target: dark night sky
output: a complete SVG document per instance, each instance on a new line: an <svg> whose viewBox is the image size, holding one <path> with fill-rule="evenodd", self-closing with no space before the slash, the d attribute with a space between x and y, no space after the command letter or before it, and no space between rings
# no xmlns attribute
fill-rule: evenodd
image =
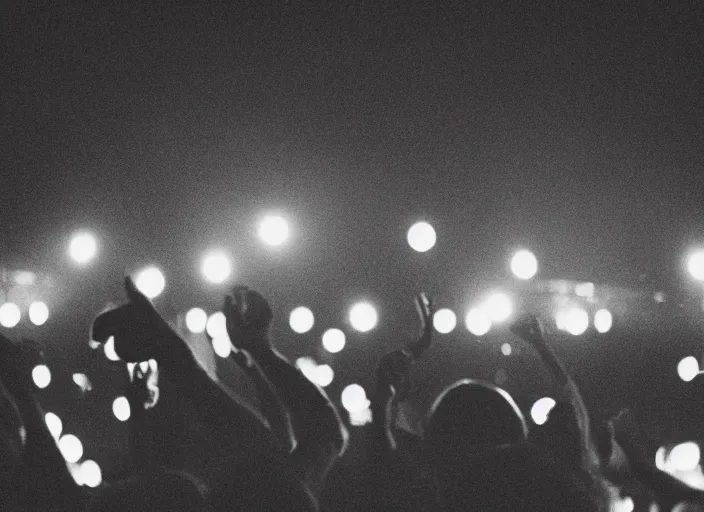
<svg viewBox="0 0 704 512"><path fill-rule="evenodd" d="M682 251L702 234L704 206L704 11L698 2L628 2L617 6L590 2L448 2L274 2L200 6L154 3L96 2L93 7L26 2L5 8L3 22L2 107L1 253L10 261L46 264L74 227L89 226L110 242L125 263L147 257L186 264L207 244L220 242L242 257L250 223L271 206L291 214L298 230L298 247L286 264L302 271L320 272L312 286L328 292L341 285L395 284L388 276L406 255L405 230L416 218L427 217L438 228L439 242L433 261L437 272L463 276L501 271L508 249L523 242L538 252L545 274L634 285L642 273L655 283L677 276Z"/></svg>

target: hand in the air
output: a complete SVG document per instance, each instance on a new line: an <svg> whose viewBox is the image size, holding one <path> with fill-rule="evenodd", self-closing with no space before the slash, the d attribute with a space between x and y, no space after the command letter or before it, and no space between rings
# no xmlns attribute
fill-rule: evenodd
<svg viewBox="0 0 704 512"><path fill-rule="evenodd" d="M430 345L432 340L433 318L435 311L435 306L432 300L424 292L415 297L415 304L419 317L421 325L421 332L419 337L414 343L410 344L408 348L414 357L419 357Z"/></svg>
<svg viewBox="0 0 704 512"><path fill-rule="evenodd" d="M410 390L410 367L414 357L406 349L392 351L382 357L377 368L377 385L382 389L391 389L397 399L402 401L407 398Z"/></svg>
<svg viewBox="0 0 704 512"><path fill-rule="evenodd" d="M529 314L523 314L510 325L511 332L535 346L541 346L545 344L544 331L540 321L535 315Z"/></svg>
<svg viewBox="0 0 704 512"><path fill-rule="evenodd" d="M238 286L233 289L233 294L226 296L223 311L225 315L227 331L231 342L236 348L251 351L263 350L271 348L270 337L269 335L273 318L273 314L270 306L264 297L259 293L244 286Z"/></svg>

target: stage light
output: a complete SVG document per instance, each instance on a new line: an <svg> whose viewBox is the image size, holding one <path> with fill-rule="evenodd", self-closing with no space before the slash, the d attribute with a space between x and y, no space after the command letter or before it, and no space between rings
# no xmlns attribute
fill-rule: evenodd
<svg viewBox="0 0 704 512"><path fill-rule="evenodd" d="M54 438L58 440L61 435L63 426L61 419L55 414L51 412L45 413L45 422L49 431Z"/></svg>
<svg viewBox="0 0 704 512"><path fill-rule="evenodd" d="M185 320L187 329L192 333L202 333L205 329L207 324L208 318L207 314L203 309L199 308L192 308L186 313Z"/></svg>
<svg viewBox="0 0 704 512"><path fill-rule="evenodd" d="M503 345L502 343L501 350L502 354L506 356L510 356L512 352L512 348L510 344L508 343L504 343Z"/></svg>
<svg viewBox="0 0 704 512"><path fill-rule="evenodd" d="M283 217L276 215L269 215L264 217L260 223L258 233L261 240L266 244L274 247L282 245L289 238L289 227L287 222Z"/></svg>
<svg viewBox="0 0 704 512"><path fill-rule="evenodd" d="M221 251L213 251L206 255L203 259L201 268L203 275L208 282L215 284L221 284L231 275L231 264L229 259L225 253Z"/></svg>
<svg viewBox="0 0 704 512"><path fill-rule="evenodd" d="M121 359L118 355L115 350L114 341L114 337L110 336L104 345L104 352L106 357L111 361L118 361Z"/></svg>
<svg viewBox="0 0 704 512"><path fill-rule="evenodd" d="M136 287L149 299L154 299L162 293L165 287L165 279L162 273L158 268L152 266L144 269L137 276L135 282Z"/></svg>
<svg viewBox="0 0 704 512"><path fill-rule="evenodd" d="M525 250L520 250L514 254L511 260L510 267L512 272L517 279L526 280L531 279L537 273L538 267L538 263L536 257L531 251Z"/></svg>
<svg viewBox="0 0 704 512"><path fill-rule="evenodd" d="M334 378L334 373L332 369L329 365L325 364L316 367L314 374L315 378L314 382L321 387L326 387L331 384Z"/></svg>
<svg viewBox="0 0 704 512"><path fill-rule="evenodd" d="M339 329L333 328L325 331L322 337L322 342L323 346L328 352L333 353L337 353L341 351L344 347L346 342L346 338L344 332Z"/></svg>
<svg viewBox="0 0 704 512"><path fill-rule="evenodd" d="M226 324L226 318L223 312L216 312L211 315L208 319L206 325L206 330L208 334L211 338L220 338L224 337L227 338L228 336Z"/></svg>
<svg viewBox="0 0 704 512"><path fill-rule="evenodd" d="M113 413L118 420L122 422L126 421L130 418L131 412L130 404L126 397L121 396L116 398L113 402L112 407Z"/></svg>
<svg viewBox="0 0 704 512"><path fill-rule="evenodd" d="M691 276L696 280L700 281L704 281L704 250L698 250L689 255L687 263L687 268Z"/></svg>
<svg viewBox="0 0 704 512"><path fill-rule="evenodd" d="M89 379L85 374L81 373L74 373L72 377L75 384L79 386L83 392L86 392L92 390L92 386Z"/></svg>
<svg viewBox="0 0 704 512"><path fill-rule="evenodd" d="M700 460L700 449L697 443L693 442L684 442L673 447L668 458L668 465L675 471L685 472L695 470L699 464Z"/></svg>
<svg viewBox="0 0 704 512"><path fill-rule="evenodd" d="M294 332L301 334L308 332L314 326L314 316L311 310L306 307L301 306L292 310L289 317L289 325Z"/></svg>
<svg viewBox="0 0 704 512"><path fill-rule="evenodd" d="M356 331L364 333L368 332L376 327L378 320L378 315L376 309L370 304L366 302L362 302L354 305L349 312L349 322Z"/></svg>
<svg viewBox="0 0 704 512"><path fill-rule="evenodd" d="M613 501L612 512L633 512L635 507L634 501L631 497L627 496L622 498L618 497Z"/></svg>
<svg viewBox="0 0 704 512"><path fill-rule="evenodd" d="M491 321L487 314L482 309L476 308L470 309L465 318L465 323L468 330L476 336L482 336L489 332L492 325Z"/></svg>
<svg viewBox="0 0 704 512"><path fill-rule="evenodd" d="M594 283L588 282L583 283L579 283L575 285L574 290L575 295L586 298L593 298L596 290Z"/></svg>
<svg viewBox="0 0 704 512"><path fill-rule="evenodd" d="M343 389L341 396L341 403L346 410L351 413L363 410L368 406L369 402L364 388L358 384L350 384Z"/></svg>
<svg viewBox="0 0 704 512"><path fill-rule="evenodd" d="M491 321L494 322L502 322L508 319L511 315L513 311L513 307L512 302L509 296L502 292L498 292L491 295L486 301L482 307Z"/></svg>
<svg viewBox="0 0 704 512"><path fill-rule="evenodd" d="M43 364L41 364L34 367L32 371L32 378L36 386L41 389L46 388L50 384L51 380L51 373L48 367Z"/></svg>
<svg viewBox="0 0 704 512"><path fill-rule="evenodd" d="M678 363L677 367L677 371L679 376L683 381L688 382L692 381L699 373L700 370L698 361L694 356L689 356L684 358Z"/></svg>
<svg viewBox="0 0 704 512"><path fill-rule="evenodd" d="M594 318L594 326L596 330L600 333L604 333L608 332L611 328L613 323L613 318L611 313L606 309L600 309L595 313Z"/></svg>
<svg viewBox="0 0 704 512"><path fill-rule="evenodd" d="M15 304L11 302L7 302L0 306L0 325L7 328L13 328L20 322L21 318L21 313L19 307Z"/></svg>
<svg viewBox="0 0 704 512"><path fill-rule="evenodd" d="M97 243L95 237L88 233L82 232L74 235L69 245L69 255L75 262L82 265L87 263L93 259L97 252Z"/></svg>
<svg viewBox="0 0 704 512"><path fill-rule="evenodd" d="M545 397L536 401L533 405L531 409L531 417L536 425L543 425L547 420L550 412L556 404L555 400L549 397Z"/></svg>
<svg viewBox="0 0 704 512"><path fill-rule="evenodd" d="M47 306L44 302L36 301L31 304L29 308L29 317L31 322L37 326L41 326L48 320L49 316L49 311Z"/></svg>
<svg viewBox="0 0 704 512"><path fill-rule="evenodd" d="M314 359L310 357L301 357L296 360L296 366L306 378L312 382L315 382L316 376L315 372L318 366Z"/></svg>
<svg viewBox="0 0 704 512"><path fill-rule="evenodd" d="M219 336L212 339L213 350L218 356L222 358L226 358L230 355L232 348L230 339L226 336Z"/></svg>
<svg viewBox="0 0 704 512"><path fill-rule="evenodd" d="M433 326L439 333L444 334L450 333L455 328L457 323L457 319L455 314L452 310L448 309L441 309L434 313L433 320Z"/></svg>
<svg viewBox="0 0 704 512"><path fill-rule="evenodd" d="M92 460L85 460L80 466L80 479L84 485L93 488L98 487L102 481L102 473L98 464Z"/></svg>
<svg viewBox="0 0 704 512"><path fill-rule="evenodd" d="M555 318L558 329L565 331L575 336L578 336L582 334L587 330L589 323L589 317L587 312L581 308L577 307L574 307L558 311Z"/></svg>
<svg viewBox="0 0 704 512"><path fill-rule="evenodd" d="M66 461L70 463L75 463L83 456L83 446L80 440L75 436L71 434L66 434L59 439L58 444L59 449Z"/></svg>
<svg viewBox="0 0 704 512"><path fill-rule="evenodd" d="M436 244L436 233L433 227L428 222L419 222L410 227L407 233L407 241L411 248L418 252L425 252L431 249Z"/></svg>

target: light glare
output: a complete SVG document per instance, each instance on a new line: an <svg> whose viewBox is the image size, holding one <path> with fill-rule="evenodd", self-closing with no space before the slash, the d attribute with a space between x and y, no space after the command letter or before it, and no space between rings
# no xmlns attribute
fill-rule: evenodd
<svg viewBox="0 0 704 512"><path fill-rule="evenodd" d="M700 449L696 442L684 442L673 447L668 458L668 466L675 471L688 472L696 469L700 461Z"/></svg>
<svg viewBox="0 0 704 512"><path fill-rule="evenodd" d="M70 463L75 463L83 456L83 447L81 441L75 436L71 434L66 434L59 439L58 443L59 449L66 461Z"/></svg>
<svg viewBox="0 0 704 512"><path fill-rule="evenodd" d="M80 466L80 479L84 485L93 488L98 487L102 481L102 473L98 464L92 460L85 460Z"/></svg>
<svg viewBox="0 0 704 512"><path fill-rule="evenodd" d="M11 302L5 302L0 308L0 325L7 328L12 328L16 326L20 321L21 317L21 313L19 307L15 304Z"/></svg>
<svg viewBox="0 0 704 512"><path fill-rule="evenodd" d="M547 420L550 412L556 404L555 400L549 397L545 397L536 401L533 405L531 409L531 416L533 420L536 425L543 425Z"/></svg>
<svg viewBox="0 0 704 512"><path fill-rule="evenodd" d="M508 343L504 343L503 345L502 343L501 350L502 354L506 356L510 356L512 352L512 348L510 344Z"/></svg>
<svg viewBox="0 0 704 512"><path fill-rule="evenodd" d="M407 240L411 248L418 252L425 252L431 249L436 244L436 233L433 227L428 222L418 222L409 228L407 235Z"/></svg>
<svg viewBox="0 0 704 512"><path fill-rule="evenodd" d="M344 332L339 329L333 328L325 331L322 337L322 342L323 346L328 352L333 353L337 353L341 351L344 347L346 343L346 338Z"/></svg>
<svg viewBox="0 0 704 512"><path fill-rule="evenodd" d="M31 322L37 326L41 326L48 320L49 316L49 311L47 306L44 302L36 301L31 304L29 308L29 317Z"/></svg>
<svg viewBox="0 0 704 512"><path fill-rule="evenodd" d="M611 329L613 322L613 318L611 313L606 309L600 309L595 313L594 320L594 326L597 331L602 334L607 332Z"/></svg>
<svg viewBox="0 0 704 512"><path fill-rule="evenodd" d="M510 267L512 272L517 279L528 280L536 275L538 268L538 263L534 254L528 250L520 250L514 254L511 260Z"/></svg>
<svg viewBox="0 0 704 512"><path fill-rule="evenodd" d="M162 293L165 287L165 279L161 271L157 268L152 266L144 269L137 276L135 282L136 287L149 299L154 299Z"/></svg>
<svg viewBox="0 0 704 512"><path fill-rule="evenodd" d="M433 321L433 326L439 333L444 334L450 333L455 328L457 323L457 319L455 314L452 310L448 309L440 309L434 314Z"/></svg>
<svg viewBox="0 0 704 512"><path fill-rule="evenodd" d="M694 356L689 356L684 358L678 363L677 367L677 371L679 376L683 381L688 382L692 381L699 373L700 370L698 361Z"/></svg>
<svg viewBox="0 0 704 512"><path fill-rule="evenodd" d="M221 284L231 275L231 264L229 259L225 253L221 251L213 251L205 256L203 260L201 269L204 276L207 281L214 284Z"/></svg>
<svg viewBox="0 0 704 512"><path fill-rule="evenodd" d="M45 422L49 431L54 438L58 440L62 432L63 425L61 419L55 414L51 412L45 413Z"/></svg>
<svg viewBox="0 0 704 512"><path fill-rule="evenodd" d="M221 312L216 312L209 317L207 321L206 328L208 335L212 338L218 338L227 337L226 316Z"/></svg>
<svg viewBox="0 0 704 512"><path fill-rule="evenodd" d="M294 332L301 334L308 332L314 326L314 316L311 310L304 306L300 306L292 310L289 317L289 325Z"/></svg>
<svg viewBox="0 0 704 512"><path fill-rule="evenodd" d="M466 316L465 321L466 326L469 331L476 336L483 336L490 331L492 324L491 320L483 310L478 308L471 308Z"/></svg>
<svg viewBox="0 0 704 512"><path fill-rule="evenodd" d="M574 336L578 336L582 334L587 330L589 323L589 317L587 312L583 309L579 307L572 307L572 308L559 311L556 316L556 324L559 329L565 331Z"/></svg>
<svg viewBox="0 0 704 512"><path fill-rule="evenodd" d="M206 313L203 309L199 308L192 308L186 313L185 320L187 329L192 333L202 333L205 329L207 324L208 318Z"/></svg>
<svg viewBox="0 0 704 512"><path fill-rule="evenodd" d="M69 245L69 255L76 263L85 264L94 258L97 252L97 243L95 237L88 233L76 233L73 237Z"/></svg>
<svg viewBox="0 0 704 512"><path fill-rule="evenodd" d="M349 321L353 328L359 332L363 333L368 332L376 327L378 320L378 315L376 309L370 304L366 302L362 302L354 305L351 309L349 315Z"/></svg>
<svg viewBox="0 0 704 512"><path fill-rule="evenodd" d="M51 373L49 369L46 365L41 364L34 367L32 371L32 378L35 384L38 388L43 389L47 387L51 381Z"/></svg>
<svg viewBox="0 0 704 512"><path fill-rule="evenodd" d="M491 321L494 322L502 322L509 318L513 311L513 307L511 299L504 293L498 292L491 295L484 304L483 308Z"/></svg>
<svg viewBox="0 0 704 512"><path fill-rule="evenodd" d="M75 384L80 387L83 392L91 391L92 386L90 381L86 375L82 373L74 373L72 377Z"/></svg>
<svg viewBox="0 0 704 512"><path fill-rule="evenodd" d="M118 420L122 422L127 421L131 415L131 411L129 402L126 397L120 396L115 399L112 406L113 413Z"/></svg>
<svg viewBox="0 0 704 512"><path fill-rule="evenodd" d="M230 355L232 348L231 343L229 337L226 336L224 337L223 336L213 338L212 342L213 350L218 356L222 358L226 358Z"/></svg>
<svg viewBox="0 0 704 512"><path fill-rule="evenodd" d="M289 227L287 222L283 217L276 215L268 215L260 223L258 232L261 239L267 245L274 247L282 245L289 238Z"/></svg>
<svg viewBox="0 0 704 512"><path fill-rule="evenodd" d="M362 386L358 384L350 384L343 389L341 396L341 403L346 410L351 413L361 411L368 407L368 402L366 392Z"/></svg>
<svg viewBox="0 0 704 512"><path fill-rule="evenodd" d="M688 259L687 266L689 272L692 277L696 280L700 281L704 281L704 250L698 250L690 255Z"/></svg>
<svg viewBox="0 0 704 512"><path fill-rule="evenodd" d="M332 369L329 365L325 364L316 367L314 374L315 378L314 382L321 387L326 387L331 384L334 378L334 373Z"/></svg>

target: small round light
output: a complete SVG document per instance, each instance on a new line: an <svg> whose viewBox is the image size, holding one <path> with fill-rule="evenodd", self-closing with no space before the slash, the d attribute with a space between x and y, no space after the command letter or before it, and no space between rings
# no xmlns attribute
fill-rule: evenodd
<svg viewBox="0 0 704 512"><path fill-rule="evenodd" d="M74 373L72 376L74 383L79 387L80 387L83 392L86 392L92 390L92 385L89 379L86 374L80 373Z"/></svg>
<svg viewBox="0 0 704 512"><path fill-rule="evenodd" d="M502 322L508 319L511 315L513 311L513 307L511 299L504 293L498 292L491 295L484 304L483 308L491 321L494 322Z"/></svg>
<svg viewBox="0 0 704 512"><path fill-rule="evenodd" d="M144 269L137 276L135 282L136 287L148 298L151 299L155 298L162 293L165 287L165 279L161 271L157 268L152 266Z"/></svg>
<svg viewBox="0 0 704 512"><path fill-rule="evenodd" d="M691 276L696 280L700 281L704 281L704 250L699 250L694 252L689 256L687 264L687 268Z"/></svg>
<svg viewBox="0 0 704 512"><path fill-rule="evenodd" d="M418 222L409 229L407 235L407 240L412 249L418 252L426 252L434 246L436 242L436 233L433 227L428 222Z"/></svg>
<svg viewBox="0 0 704 512"><path fill-rule="evenodd" d="M613 318L611 313L606 309L600 309L595 313L594 318L594 326L597 331L602 334L607 332L611 329L613 322Z"/></svg>
<svg viewBox="0 0 704 512"><path fill-rule="evenodd" d="M95 237L88 233L76 233L73 237L69 245L69 255L75 262L82 265L87 263L93 259L97 252L97 243Z"/></svg>
<svg viewBox="0 0 704 512"><path fill-rule="evenodd" d="M75 436L71 434L66 434L59 439L58 443L59 449L66 461L70 463L75 463L83 456L83 446L80 440Z"/></svg>
<svg viewBox="0 0 704 512"><path fill-rule="evenodd" d="M283 217L276 215L267 215L260 223L258 233L261 240L266 244L270 246L275 247L282 245L289 237L289 227L287 222Z"/></svg>
<svg viewBox="0 0 704 512"><path fill-rule="evenodd" d="M19 307L15 304L11 302L7 302L0 306L0 325L7 328L13 328L20 322L21 318L21 313Z"/></svg>
<svg viewBox="0 0 704 512"><path fill-rule="evenodd" d="M673 447L669 454L668 461L669 467L676 471L686 472L695 470L699 464L700 460L700 449L697 443L693 442L684 442Z"/></svg>
<svg viewBox="0 0 704 512"><path fill-rule="evenodd" d="M35 384L38 388L43 389L47 387L51 381L51 373L49 369L46 365L41 364L34 367L32 371L32 378Z"/></svg>
<svg viewBox="0 0 704 512"><path fill-rule="evenodd" d="M677 371L679 376L683 381L688 382L692 381L699 373L700 370L698 361L694 356L689 356L684 358L678 363L677 367Z"/></svg>
<svg viewBox="0 0 704 512"><path fill-rule="evenodd" d="M226 319L225 315L221 312L216 312L209 317L207 321L206 328L208 335L212 338L220 338L228 336L226 323Z"/></svg>
<svg viewBox="0 0 704 512"><path fill-rule="evenodd" d="M343 389L341 396L341 401L344 408L351 413L363 410L368 406L368 402L366 393L363 387L358 384L350 384Z"/></svg>
<svg viewBox="0 0 704 512"><path fill-rule="evenodd" d="M102 473L98 464L92 460L86 460L80 464L80 478L83 484L92 488L98 487L102 481Z"/></svg>
<svg viewBox="0 0 704 512"><path fill-rule="evenodd" d="M63 426L61 419L55 414L51 412L45 413L45 422L49 431L54 438L58 440L61 435Z"/></svg>
<svg viewBox="0 0 704 512"><path fill-rule="evenodd" d="M314 326L314 316L311 310L306 307L301 306L292 310L289 317L289 325L294 332L301 334L308 332Z"/></svg>
<svg viewBox="0 0 704 512"><path fill-rule="evenodd" d="M465 323L468 330L476 336L483 336L490 331L492 324L490 319L483 309L475 308L470 309L465 318Z"/></svg>
<svg viewBox="0 0 704 512"><path fill-rule="evenodd" d="M574 336L578 336L586 332L589 325L589 315L585 310L579 307L574 307L558 311L555 319L558 329L563 330Z"/></svg>
<svg viewBox="0 0 704 512"><path fill-rule="evenodd" d="M43 325L48 320L49 316L49 311L47 306L44 302L36 301L31 304L29 308L29 316L30 320L34 325L39 326Z"/></svg>
<svg viewBox="0 0 704 512"><path fill-rule="evenodd" d="M504 343L501 347L501 351L504 356L510 356L512 352L512 348L510 344L508 343Z"/></svg>
<svg viewBox="0 0 704 512"><path fill-rule="evenodd" d="M321 387L326 387L331 384L334 378L334 373L332 369L329 365L325 364L316 367L315 372L315 378L314 382Z"/></svg>
<svg viewBox="0 0 704 512"><path fill-rule="evenodd" d="M434 313L433 320L433 326L438 332L442 334L446 334L452 332L456 326L457 320L455 313L449 309L441 309Z"/></svg>
<svg viewBox="0 0 704 512"><path fill-rule="evenodd" d="M231 273L231 264L229 259L225 253L221 251L213 251L205 256L203 260L201 270L206 280L211 283L216 284L220 284L227 280Z"/></svg>
<svg viewBox="0 0 704 512"><path fill-rule="evenodd" d="M111 361L118 361L121 359L116 352L114 342L114 337L110 336L104 345L104 352L106 357Z"/></svg>
<svg viewBox="0 0 704 512"><path fill-rule="evenodd" d="M213 338L212 342L213 350L219 357L224 358L228 358L231 352L232 346L229 337L223 336Z"/></svg>
<svg viewBox="0 0 704 512"><path fill-rule="evenodd" d="M350 309L349 318L350 323L355 330L363 333L368 332L376 327L378 320L378 315L376 309L370 304L365 302L354 304L354 306Z"/></svg>
<svg viewBox="0 0 704 512"><path fill-rule="evenodd" d="M192 333L201 333L205 330L208 319L206 312L200 308L192 308L186 313L185 320L187 329Z"/></svg>
<svg viewBox="0 0 704 512"><path fill-rule="evenodd" d="M525 250L520 250L514 254L511 260L510 267L512 272L517 279L528 280L536 275L538 268L538 263L536 257L531 251Z"/></svg>
<svg viewBox="0 0 704 512"><path fill-rule="evenodd" d="M549 397L545 397L536 401L533 405L531 409L531 416L533 420L536 425L543 425L547 420L550 412L556 404L555 400Z"/></svg>
<svg viewBox="0 0 704 512"><path fill-rule="evenodd" d="M344 332L339 329L333 328L325 331L322 337L322 342L323 346L328 352L333 353L337 353L341 351L344 347L346 342L346 338Z"/></svg>
<svg viewBox="0 0 704 512"><path fill-rule="evenodd" d="M120 396L113 401L112 409L115 416L118 420L122 422L126 421L130 418L131 412L130 406L129 402L126 397Z"/></svg>

